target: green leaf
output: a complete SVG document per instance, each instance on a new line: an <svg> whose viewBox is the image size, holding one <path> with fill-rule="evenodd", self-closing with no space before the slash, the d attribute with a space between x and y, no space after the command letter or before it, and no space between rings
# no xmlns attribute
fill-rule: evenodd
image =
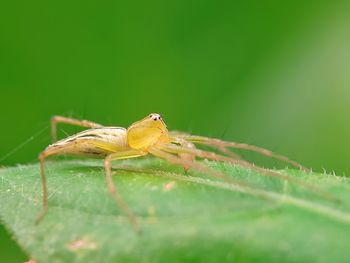
<svg viewBox="0 0 350 263"><path fill-rule="evenodd" d="M182 169L174 167L163 161L153 158L116 162L115 171L114 181L124 198L141 222L142 234L138 235L134 232L126 217L116 205L106 188L102 161L81 160L69 161L56 160L46 162L49 196L49 209L43 221L37 226L33 223L41 207L41 188L38 164L0 169L0 218L23 249L38 262L195 262L349 262L350 258L348 247L350 243L350 186L348 178L325 174L308 174L294 170L283 170L287 173L332 194L342 201L338 202L330 201L298 185L293 185L277 179L260 175L255 172L226 164L211 162L203 162L215 169L220 169L230 176L244 180L253 186L248 188L232 185L192 171L185 175ZM262 189L268 198L257 197L253 189Z"/></svg>

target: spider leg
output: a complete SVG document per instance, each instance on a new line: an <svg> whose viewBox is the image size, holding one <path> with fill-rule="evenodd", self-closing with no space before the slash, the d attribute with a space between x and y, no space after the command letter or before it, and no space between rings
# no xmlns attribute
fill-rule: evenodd
<svg viewBox="0 0 350 263"><path fill-rule="evenodd" d="M113 182L112 177L111 162L115 160L117 160L133 158L139 157L147 154L147 153L137 150L131 149L129 149L124 151L113 153L109 155L104 159L104 163L106 179L107 186L109 191L115 200L117 204L124 212L127 215L130 222L134 229L137 233L140 233L140 228L139 223L136 217L122 197L118 191L114 183Z"/></svg>
<svg viewBox="0 0 350 263"><path fill-rule="evenodd" d="M239 160L217 154L212 152L208 152L203 150L185 148L180 146L169 144L163 144L160 148L164 151L177 154L182 153L189 153L195 156L216 161L221 161L230 163L234 164L256 171L263 175L268 176L276 177L290 182L299 185L316 193L320 195L325 198L329 199L333 201L338 201L334 197L327 193L321 190L316 187L309 184L303 182L290 176L282 174L278 172L260 167L243 160Z"/></svg>
<svg viewBox="0 0 350 263"><path fill-rule="evenodd" d="M41 210L35 221L37 225L44 217L46 213L48 206L48 195L46 178L45 165L46 158L55 155L69 154L69 146L62 144L64 145L51 145L47 147L44 151L40 153L38 158L40 163L40 172L42 188L42 205Z"/></svg>
<svg viewBox="0 0 350 263"><path fill-rule="evenodd" d="M140 231L138 222L135 216L124 201L114 185L112 180L111 161L121 159L133 158L145 155L147 153L137 150L129 149L125 149L125 150L109 154L104 160L104 164L106 176L106 180L109 192L111 193L115 200L118 206L125 212L128 217L130 222L137 233L141 232ZM39 155L40 167L40 171L42 186L42 207L40 212L35 222L37 224L43 219L45 215L48 208L48 195L46 178L45 167L45 161L47 157L54 155L59 155L67 153L65 146L60 146L52 145L46 149ZM100 146L104 148L104 145Z"/></svg>
<svg viewBox="0 0 350 263"><path fill-rule="evenodd" d="M77 119L60 116L53 116L51 119L51 130L52 142L56 142L57 140L57 123L62 123L69 124L82 127L91 128L99 128L103 127L103 125L93 122L86 120L77 120Z"/></svg>
<svg viewBox="0 0 350 263"><path fill-rule="evenodd" d="M176 154L185 153L191 154L200 158L204 158L209 159L216 161L228 162L229 163L235 164L251 169L256 170L258 167L258 171L270 176L275 176L280 177L283 179L288 179L289 177L273 171L256 166L248 162L247 161L234 159L229 157L217 154L213 152L210 152L198 149L190 149L175 145L169 144L164 144L160 146L162 150Z"/></svg>
<svg viewBox="0 0 350 263"><path fill-rule="evenodd" d="M217 147L209 145L207 145L213 147L217 149L218 149L218 151L231 157L235 159L241 159L241 156L236 153L233 152L226 148L227 147L221 146L215 146Z"/></svg>
<svg viewBox="0 0 350 263"><path fill-rule="evenodd" d="M241 143L225 141L219 139L200 136L189 135L182 133L174 132L175 136L179 136L179 137L194 143L197 144L195 143L221 148L219 147L228 148L233 148L247 150L251 151L256 152L265 156L273 158L282 161L307 172L311 170L294 161L289 159L288 157L278 154L272 152L272 151L259 147L243 143Z"/></svg>
<svg viewBox="0 0 350 263"><path fill-rule="evenodd" d="M173 164L182 166L187 165L194 170L208 174L216 178L223 180L228 183L235 186L244 189L248 193L261 198L270 200L271 198L265 191L254 188L245 182L238 180L228 176L221 172L210 168L193 161L184 160L175 155L163 150L157 147L153 146L148 148L148 152L153 155L160 158L165 160Z"/></svg>
<svg viewBox="0 0 350 263"><path fill-rule="evenodd" d="M45 166L45 159L50 156L53 155L57 154L58 150L56 149L47 149L40 153L40 154L38 158L40 163L40 170L42 189L42 206L40 212L35 221L35 224L38 224L44 217L46 213L48 206L48 195L46 179Z"/></svg>
<svg viewBox="0 0 350 263"><path fill-rule="evenodd" d="M195 156L193 154L187 153L179 153L180 158L186 161L183 163L184 171L187 172L189 168L190 168L189 163L191 163L195 160ZM171 138L172 142L180 145L183 147L191 149L195 149L196 148L194 144L192 142L184 140L185 139L179 138Z"/></svg>
<svg viewBox="0 0 350 263"><path fill-rule="evenodd" d="M241 157L237 154L231 151L224 146L220 145L216 145L210 144L212 145L207 144L207 146L211 147L218 150L218 151L231 157L237 159L241 159ZM171 132L172 137L171 138L172 141L176 143L181 141L193 144L193 147L191 148L196 148L194 144L194 142L192 142L189 140L187 140L180 136L191 136L188 134L183 133L176 131L175 132ZM183 146L184 142L183 144L179 143L179 144Z"/></svg>

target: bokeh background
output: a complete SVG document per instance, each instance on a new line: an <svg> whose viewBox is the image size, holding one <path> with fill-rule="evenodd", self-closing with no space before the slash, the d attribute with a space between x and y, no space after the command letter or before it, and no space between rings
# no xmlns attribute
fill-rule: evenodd
<svg viewBox="0 0 350 263"><path fill-rule="evenodd" d="M349 159L350 135L350 30L349 1L279 1L275 0L229 1L154 1L14 1L0 3L0 122L1 128L0 165L5 166L35 162L38 154L50 141L49 120L52 115L62 115L93 120L108 125L126 126L151 112L161 112L169 128L226 139L245 142L265 147L286 155L317 171L327 170L342 175L350 174ZM27 258L10 238L6 230L0 227L0 240L1 262L21 262ZM63 125L65 134L75 130Z"/></svg>

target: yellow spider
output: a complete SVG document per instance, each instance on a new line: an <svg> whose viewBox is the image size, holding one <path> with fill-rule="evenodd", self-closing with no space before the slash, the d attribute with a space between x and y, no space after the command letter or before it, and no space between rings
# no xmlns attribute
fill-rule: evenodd
<svg viewBox="0 0 350 263"><path fill-rule="evenodd" d="M229 147L254 151L267 156L278 159L301 169L306 170L306 168L284 156L275 154L268 150L251 145L225 141L217 139L199 136L195 136L179 132L168 132L167 128L163 120L159 114L153 113L142 119L132 124L127 129L120 127L107 127L90 121L80 120L58 116L54 116L51 121L52 135L54 143L48 146L39 156L42 182L43 200L42 208L36 220L37 223L41 221L45 214L48 207L48 197L44 163L46 158L53 155L74 155L91 157L96 158L103 158L107 185L109 191L112 195L120 208L126 213L135 230L138 232L140 228L136 217L124 201L117 190L112 180L111 161L138 157L150 154L166 160L171 163L183 166L185 170L190 168L207 173L235 184L245 184L227 176L220 172L209 168L195 161L196 157L235 164L248 168L253 169L264 175L271 176L275 176L287 180L297 182L294 178L279 173L271 170L256 166L246 161L240 159L232 152L228 149ZM64 123L91 128L56 142L57 132L57 123ZM216 149L222 154L196 149L195 144L200 144L212 147ZM300 182L296 183L306 186Z"/></svg>

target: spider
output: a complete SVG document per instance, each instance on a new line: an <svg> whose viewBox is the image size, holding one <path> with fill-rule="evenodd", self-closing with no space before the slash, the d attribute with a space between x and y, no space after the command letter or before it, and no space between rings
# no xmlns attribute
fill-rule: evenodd
<svg viewBox="0 0 350 263"><path fill-rule="evenodd" d="M120 195L112 180L112 175L111 162L117 160L133 158L144 156L149 154L165 160L173 164L182 166L186 171L190 168L199 171L208 173L214 176L235 184L245 185L244 183L227 176L196 161L196 158L206 159L231 163L257 171L263 175L274 176L290 181L295 181L296 179L280 173L254 165L241 159L228 148L234 148L254 151L266 156L281 160L298 168L304 170L308 170L301 165L291 160L284 156L276 154L268 150L247 144L225 141L213 138L192 135L181 132L169 132L165 123L159 114L153 113L140 120L130 125L127 129L120 127L107 127L97 123L85 120L80 120L59 116L54 116L51 120L51 128L53 143L46 148L39 156L42 186L42 208L36 220L36 224L40 222L46 213L48 206L48 196L45 171L45 161L47 157L55 155L73 155L104 159L104 165L107 187L117 204L127 216L134 229L139 233L140 227L137 218ZM56 142L57 138L57 123L64 123L89 128L86 130ZM205 145L216 149L216 152L203 150L196 148L195 144ZM299 182L296 183L312 188Z"/></svg>

